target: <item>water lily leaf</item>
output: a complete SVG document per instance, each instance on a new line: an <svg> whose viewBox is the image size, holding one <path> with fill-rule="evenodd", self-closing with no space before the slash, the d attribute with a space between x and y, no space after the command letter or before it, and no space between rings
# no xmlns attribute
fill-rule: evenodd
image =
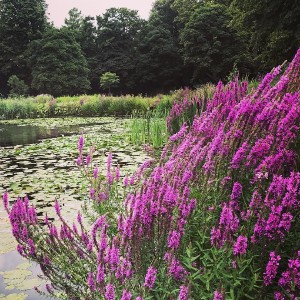
<svg viewBox="0 0 300 300"><path fill-rule="evenodd" d="M43 281L37 278L33 278L31 279L27 279L18 284L17 289L21 291L31 290L32 289L41 285Z"/></svg>
<svg viewBox="0 0 300 300"><path fill-rule="evenodd" d="M24 300L29 296L23 293L20 294L12 294L8 295L0 294L0 299L7 300Z"/></svg>

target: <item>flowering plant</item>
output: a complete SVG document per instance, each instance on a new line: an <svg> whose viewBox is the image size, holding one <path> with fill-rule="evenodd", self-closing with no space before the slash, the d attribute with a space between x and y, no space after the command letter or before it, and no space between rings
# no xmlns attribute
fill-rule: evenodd
<svg viewBox="0 0 300 300"><path fill-rule="evenodd" d="M18 199L12 208L8 207L7 193L4 197L4 203L9 213L14 235L19 243L18 250L24 256L38 261L44 273L52 282L52 286L47 286L48 292L64 299L172 299L259 299L297 299L300 295L300 272L298 236L300 204L299 135L300 113L300 49L294 59L283 73L281 65L266 75L254 92L247 94L247 83L236 80L226 85L219 83L212 98L207 100L205 107L201 114L195 116L191 125L184 123L178 132L173 134L162 152L160 160L146 177L144 170L148 166L147 162L133 177L124 179L124 194L118 192L120 177L118 168L112 169L109 155L106 174L100 181L97 169L90 168L92 149L86 157L83 153L84 139L79 140L79 156L77 163L91 178L90 198L98 205L105 207L88 232L79 213L76 224L69 226L61 214L59 204L54 205L61 222L60 230L45 218L48 231L44 232L40 227L34 207L30 206L27 199Z"/></svg>

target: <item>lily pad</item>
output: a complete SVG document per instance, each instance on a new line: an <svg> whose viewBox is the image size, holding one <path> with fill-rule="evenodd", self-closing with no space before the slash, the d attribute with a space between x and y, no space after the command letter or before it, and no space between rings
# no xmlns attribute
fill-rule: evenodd
<svg viewBox="0 0 300 300"><path fill-rule="evenodd" d="M24 300L29 296L23 293L19 294L14 294L16 293L8 295L0 294L0 299L7 300Z"/></svg>

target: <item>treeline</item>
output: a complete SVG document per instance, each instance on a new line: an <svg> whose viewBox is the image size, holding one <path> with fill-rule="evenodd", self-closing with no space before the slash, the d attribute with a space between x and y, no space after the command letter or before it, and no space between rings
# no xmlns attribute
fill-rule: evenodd
<svg viewBox="0 0 300 300"><path fill-rule="evenodd" d="M112 8L95 18L84 16L75 8L70 11L64 25L59 29L49 22L46 12L47 6L44 0L0 0L0 94L5 97L13 90L23 94L37 94L48 93L55 96L103 92L99 85L99 77L106 72L116 73L121 83L111 91L116 94L137 93L152 94L167 91L185 86L195 86L208 82L216 82L220 79L226 79L229 73L235 72L252 77L269 70L274 66L292 58L300 43L300 8L298 0L265 0L261 1L249 0L157 0L154 4L148 21L141 19L136 11L123 8Z"/></svg>

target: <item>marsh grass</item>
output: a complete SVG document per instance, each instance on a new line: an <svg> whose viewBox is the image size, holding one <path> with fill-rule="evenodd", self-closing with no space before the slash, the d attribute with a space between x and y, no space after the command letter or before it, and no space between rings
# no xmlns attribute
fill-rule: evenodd
<svg viewBox="0 0 300 300"><path fill-rule="evenodd" d="M70 96L54 98L50 95L39 95L35 97L21 98L23 97L16 98L0 99L0 119L11 119L51 117L72 117L82 116L86 117L107 116L129 116L134 113L139 114L145 114L147 110L155 103L156 98L149 98L138 96L131 96L131 95L116 97L101 95L86 95L70 97Z"/></svg>
<svg viewBox="0 0 300 300"><path fill-rule="evenodd" d="M157 149L162 147L166 143L168 139L168 135L166 123L166 117L161 116L160 112L154 111L149 111L142 117L135 115L132 116L128 124L128 136L131 143L138 145L148 144Z"/></svg>

